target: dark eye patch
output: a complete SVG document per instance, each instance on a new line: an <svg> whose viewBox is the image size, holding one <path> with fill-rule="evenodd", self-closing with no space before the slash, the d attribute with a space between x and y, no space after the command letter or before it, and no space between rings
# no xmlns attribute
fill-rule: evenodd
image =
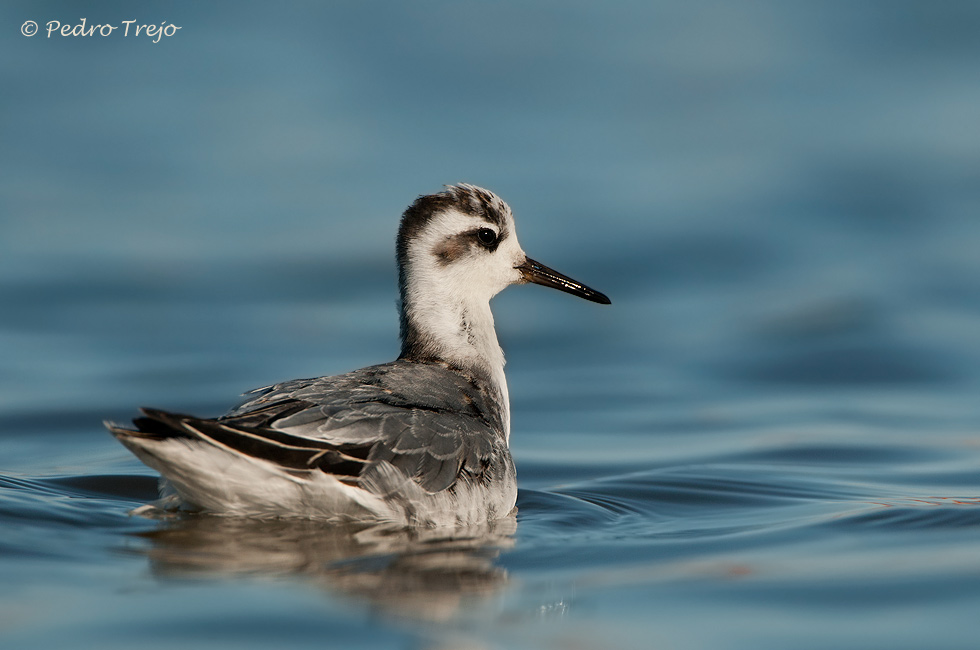
<svg viewBox="0 0 980 650"><path fill-rule="evenodd" d="M436 244L431 251L441 265L445 266L464 256L466 252L480 247L492 253L496 250L500 243L507 235L506 231L498 233L489 228L479 228L459 233L448 237Z"/></svg>

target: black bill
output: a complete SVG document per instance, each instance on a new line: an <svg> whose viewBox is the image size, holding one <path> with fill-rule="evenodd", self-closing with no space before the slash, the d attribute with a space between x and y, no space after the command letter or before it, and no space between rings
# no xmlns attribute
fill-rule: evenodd
<svg viewBox="0 0 980 650"><path fill-rule="evenodd" d="M516 267L522 274L525 281L557 289L600 304L612 304L608 297L556 271L527 257L524 263Z"/></svg>

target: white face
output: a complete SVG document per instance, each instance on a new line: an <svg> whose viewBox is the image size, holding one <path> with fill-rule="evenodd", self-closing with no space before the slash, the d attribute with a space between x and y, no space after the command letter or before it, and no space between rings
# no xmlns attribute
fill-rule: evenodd
<svg viewBox="0 0 980 650"><path fill-rule="evenodd" d="M435 282L446 290L452 296L486 301L511 284L524 282L522 274L516 267L524 263L526 256L518 242L512 217L508 211L502 225L450 208L434 216L415 240L410 244L409 253L413 275L424 283Z"/></svg>

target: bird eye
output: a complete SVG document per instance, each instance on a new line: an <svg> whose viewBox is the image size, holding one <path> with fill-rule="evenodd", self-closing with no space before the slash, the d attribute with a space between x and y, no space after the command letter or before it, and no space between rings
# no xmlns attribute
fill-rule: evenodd
<svg viewBox="0 0 980 650"><path fill-rule="evenodd" d="M492 229L486 228L481 228L476 233L477 237L481 244L488 246L493 245L497 239L497 234Z"/></svg>

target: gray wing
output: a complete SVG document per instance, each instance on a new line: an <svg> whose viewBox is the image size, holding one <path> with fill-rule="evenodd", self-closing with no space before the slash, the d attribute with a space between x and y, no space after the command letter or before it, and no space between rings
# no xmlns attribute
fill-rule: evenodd
<svg viewBox="0 0 980 650"><path fill-rule="evenodd" d="M483 386L443 365L398 361L334 377L286 382L251 392L242 405L207 425L207 436L240 452L272 460L295 471L320 470L355 483L372 467L385 460L431 493L451 488L459 478L490 481L511 462L503 431L500 408Z"/></svg>

